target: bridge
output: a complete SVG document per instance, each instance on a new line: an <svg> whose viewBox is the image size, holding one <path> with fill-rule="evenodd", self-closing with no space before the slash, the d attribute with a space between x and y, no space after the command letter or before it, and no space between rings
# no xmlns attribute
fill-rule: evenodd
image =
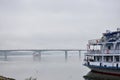
<svg viewBox="0 0 120 80"><path fill-rule="evenodd" d="M85 49L5 49L3 50L4 49L0 50L0 53L1 51L4 55L4 59L6 62L9 52L22 52L20 51L29 52L27 51L32 52L33 52L33 55L34 57L37 52L37 55L41 61L42 52L45 51L63 51L65 54L65 60L67 60L68 56L68 52L71 51L78 51L79 53L79 59L81 55L81 51L88 51Z"/></svg>

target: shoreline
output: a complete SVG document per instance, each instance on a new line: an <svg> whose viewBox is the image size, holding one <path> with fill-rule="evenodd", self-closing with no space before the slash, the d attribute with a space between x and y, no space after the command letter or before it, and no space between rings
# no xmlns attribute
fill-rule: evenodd
<svg viewBox="0 0 120 80"><path fill-rule="evenodd" d="M0 75L0 80L15 80L15 79L3 76Z"/></svg>

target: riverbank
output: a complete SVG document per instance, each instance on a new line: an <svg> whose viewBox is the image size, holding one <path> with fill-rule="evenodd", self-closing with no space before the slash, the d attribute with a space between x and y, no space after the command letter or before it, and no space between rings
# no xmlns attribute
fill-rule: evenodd
<svg viewBox="0 0 120 80"><path fill-rule="evenodd" d="M0 80L15 80L15 79L2 76L0 76Z"/></svg>

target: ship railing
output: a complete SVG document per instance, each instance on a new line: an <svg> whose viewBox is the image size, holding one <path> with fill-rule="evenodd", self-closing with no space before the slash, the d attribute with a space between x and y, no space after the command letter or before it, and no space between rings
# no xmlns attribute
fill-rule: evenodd
<svg viewBox="0 0 120 80"><path fill-rule="evenodd" d="M101 51L99 50L88 50L87 53L94 54L101 54Z"/></svg>
<svg viewBox="0 0 120 80"><path fill-rule="evenodd" d="M88 50L87 53L90 54L120 54L120 49L116 50L118 49L114 50L111 50L106 49L102 50Z"/></svg>
<svg viewBox="0 0 120 80"><path fill-rule="evenodd" d="M89 45L97 44L101 42L101 39L93 39L88 41Z"/></svg>
<svg viewBox="0 0 120 80"><path fill-rule="evenodd" d="M103 52L101 53L108 54L120 54L120 50L118 49L112 50L114 49L110 50L106 49L101 51Z"/></svg>

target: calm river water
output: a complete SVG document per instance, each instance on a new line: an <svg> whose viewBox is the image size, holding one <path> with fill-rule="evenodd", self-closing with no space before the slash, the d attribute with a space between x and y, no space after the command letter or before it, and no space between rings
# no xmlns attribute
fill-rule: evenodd
<svg viewBox="0 0 120 80"><path fill-rule="evenodd" d="M15 78L17 80L26 80L31 77L34 78L36 78L38 80L116 80L120 80L120 77L113 77L109 79L109 78L108 74L107 76L103 75L108 79L104 79L104 77L100 76L104 74L100 74L90 72L90 68L89 70L88 68L83 66L83 56L82 54L80 60L78 54L79 53L72 52L68 54L68 59L66 62L64 58L64 53L55 53L51 54L47 53L48 54L43 54L42 57L41 61L36 57L33 61L33 56L31 55L22 55L10 56L8 57L8 61L0 61L0 75L2 75L8 77Z"/></svg>

